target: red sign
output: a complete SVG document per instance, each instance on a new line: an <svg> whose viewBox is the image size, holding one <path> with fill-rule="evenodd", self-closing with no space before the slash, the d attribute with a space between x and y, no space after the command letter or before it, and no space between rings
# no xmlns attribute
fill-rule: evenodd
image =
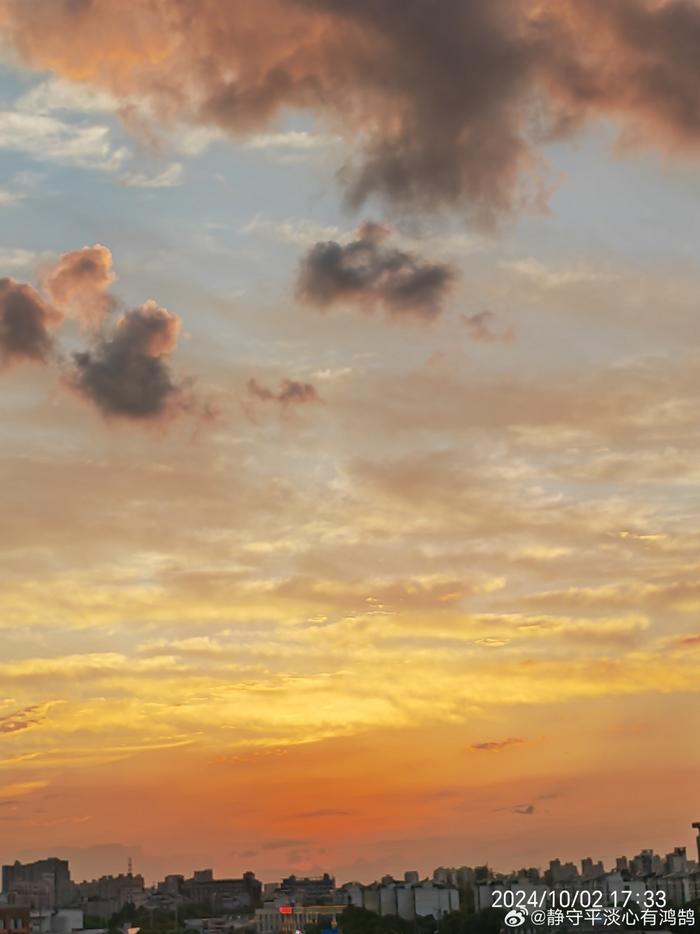
<svg viewBox="0 0 700 934"><path fill-rule="evenodd" d="M280 914L287 915L291 915L293 912L293 908L290 906L280 906L279 910Z"/></svg>

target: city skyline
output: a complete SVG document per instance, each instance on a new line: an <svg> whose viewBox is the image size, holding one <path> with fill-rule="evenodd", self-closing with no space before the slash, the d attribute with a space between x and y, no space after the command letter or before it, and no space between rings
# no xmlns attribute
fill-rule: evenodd
<svg viewBox="0 0 700 934"><path fill-rule="evenodd" d="M402 871L420 853L421 870L475 853L490 865L536 864L585 852L608 861L653 841L664 853L688 842L688 815L700 816L700 472L700 224L696 205L700 179L700 3L692 0L131 0L0 0L0 861L63 853L77 866L138 866L149 878L206 864L232 877L254 865L263 877L330 868L345 879Z"/></svg>
<svg viewBox="0 0 700 934"><path fill-rule="evenodd" d="M149 885L129 861L128 872L81 881L72 877L69 862L54 857L25 865L18 861L1 867L0 913L11 920L10 926L39 930L45 918L47 928L58 933L65 928L102 932L146 925L150 928L184 924L184 930L255 930L260 934L281 932L340 921L341 930L354 922L370 929L379 917L400 918L406 921L430 920L449 927L460 923L469 929L493 920L495 931L500 923L486 910L497 909L497 913L520 906L521 913L528 914L534 924L595 923L605 918L612 924L625 924L617 910L636 909L626 923L637 923L641 911L643 922L692 925L700 898L700 832L694 853L679 845L663 856L646 847L633 856L619 856L612 867L585 856L578 865L551 858L547 870L528 867L502 874L488 865L439 867L426 876L412 868L399 875L385 874L371 881L339 880L329 871L312 877L292 874L274 881L259 880L251 870L236 878L220 878L210 867L187 874L170 873ZM692 828L700 831L699 821Z"/></svg>
<svg viewBox="0 0 700 934"><path fill-rule="evenodd" d="M473 872L481 869L486 870L496 877L516 875L521 872L529 872L535 869L541 873L545 871L544 866L525 866L507 869L492 866L472 860L468 867L466 863L460 867L435 867L431 873L423 874L412 869L405 869L398 875L409 876L417 876L416 882L430 877L434 879L441 873L468 870ZM586 875L586 864L590 864L590 869L602 866L605 871L616 867L604 865L606 861L589 855L568 862L579 874ZM123 878L132 877L142 879L150 886L161 880L152 880L148 882L133 864L133 859L129 858L125 872L119 871L103 874L101 878ZM663 857L652 848L644 847L634 858L626 854L619 854L615 859L616 866L621 860L630 862L642 855L658 856L661 860L668 858L681 850L685 858L688 847L674 847L673 852ZM200 868L189 873L166 873L164 879L177 876L185 878L203 876L218 878L213 868L204 869ZM63 866L68 877L70 877L70 861L56 856L47 856L30 864L40 868L43 863L60 862ZM696 871L700 871L700 832L695 842L698 859L694 851L686 858L697 867ZM335 882L335 875L325 870L322 874L306 877L311 879ZM21 860L14 860L2 868L9 871L14 866L23 866ZM555 862L561 864L562 860L558 857L553 857L549 862L549 870ZM84 878L80 884L96 881L97 877L90 879ZM285 875L291 880L296 878L297 874L290 872ZM250 870L246 874L255 877L255 873ZM392 873L384 873L383 877L391 877ZM261 880L266 884L272 880ZM368 880L357 880L365 882Z"/></svg>
<svg viewBox="0 0 700 934"><path fill-rule="evenodd" d="M571 854L554 856L550 854L547 864L550 871L554 862L566 865L581 867L581 873L585 874L585 866L588 862L593 867L602 866L606 872L619 866L620 860L629 861L643 854L659 855L660 860L666 859L679 851L678 845L674 845L666 856L662 856L663 848L657 852L653 847L643 846L634 858L627 853L618 853L612 858L601 857L599 853L590 853L573 858ZM536 865L525 861L521 866L501 867L480 861L478 857L459 864L460 869L486 869L497 877L516 875L522 871L531 871L535 869L541 873L545 872L545 864ZM141 879L148 885L153 885L160 880L154 878L148 879L134 861L134 857L129 855L125 866L113 866L110 872L100 872L83 878L82 883L93 881L99 877L120 878L132 877ZM454 872L458 864L449 869L444 863L430 871L415 871L421 860L414 860L409 871L407 867L391 872L382 872L377 878L385 876L415 874L421 879L436 878L439 872ZM681 846L684 856L690 850L687 859L697 867L696 871L700 873L700 821L692 823L693 830L698 832L691 846ZM206 869L189 867L190 872L181 872L170 866L163 875L165 879L177 875L187 878L196 877L197 873L213 873L217 879L221 876L213 865ZM70 859L56 854L46 854L34 860L38 865L43 861L60 860L64 862L69 873ZM329 868L334 880L337 875L333 867L317 867L317 875L309 874L314 878L328 878ZM293 878L304 873L295 872L293 867L287 867L287 871L278 875ZM6 864L3 869L22 864L22 860L17 858ZM374 880L364 878L355 880L366 884ZM245 872L256 874L250 866Z"/></svg>

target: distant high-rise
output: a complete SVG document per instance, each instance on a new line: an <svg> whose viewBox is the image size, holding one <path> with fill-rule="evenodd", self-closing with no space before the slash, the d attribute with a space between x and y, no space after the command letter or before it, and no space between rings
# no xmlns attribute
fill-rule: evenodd
<svg viewBox="0 0 700 934"><path fill-rule="evenodd" d="M9 894L18 884L29 883L41 883L51 878L53 889L53 903L56 908L65 907L71 904L73 892L68 861L55 858L48 858L29 863L23 864L18 861L2 867L2 894Z"/></svg>
<svg viewBox="0 0 700 934"><path fill-rule="evenodd" d="M700 864L700 820L692 824L693 828L698 831L697 842L698 857L698 861Z"/></svg>
<svg viewBox="0 0 700 934"><path fill-rule="evenodd" d="M304 905L315 905L330 904L333 900L335 893L335 879L326 872L322 876L314 877L299 877L292 875L282 880L278 890L297 903Z"/></svg>
<svg viewBox="0 0 700 934"><path fill-rule="evenodd" d="M581 874L583 878L588 879L596 878L604 873L604 867L602 862L593 863L595 862L589 857L582 859L581 868Z"/></svg>
<svg viewBox="0 0 700 934"><path fill-rule="evenodd" d="M262 884L255 878L254 872L246 872L241 878L225 879L215 879L211 869L196 870L191 879L182 881L181 892L191 901L209 905L212 910L257 907L261 901Z"/></svg>

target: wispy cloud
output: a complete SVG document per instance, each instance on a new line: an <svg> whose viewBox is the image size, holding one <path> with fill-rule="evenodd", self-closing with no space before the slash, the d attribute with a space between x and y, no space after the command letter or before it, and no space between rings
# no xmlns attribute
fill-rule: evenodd
<svg viewBox="0 0 700 934"><path fill-rule="evenodd" d="M150 189L172 188L181 185L183 180L184 168L180 162L174 162L158 173L151 175L143 173L126 173L120 176L121 183L127 187Z"/></svg>
<svg viewBox="0 0 700 934"><path fill-rule="evenodd" d="M24 93L17 101L15 106L18 111L29 114L49 114L55 111L63 111L81 114L110 113L117 111L120 105L118 100L108 92L94 87L88 84L65 80L52 76L36 84Z"/></svg>
<svg viewBox="0 0 700 934"><path fill-rule="evenodd" d="M42 114L6 110L0 112L0 148L21 153L41 162L50 162L73 167L113 172L122 166L128 155L126 147L114 145L109 127L101 124L79 125L63 121L55 117Z"/></svg>
<svg viewBox="0 0 700 934"><path fill-rule="evenodd" d="M18 270L29 270L41 263L47 261L54 255L46 250L41 252L24 248L0 248L0 271L12 272Z"/></svg>
<svg viewBox="0 0 700 934"><path fill-rule="evenodd" d="M515 274L529 284L543 291L561 289L574 285L607 282L614 278L614 274L609 270L597 268L583 261L564 265L553 265L531 257L503 262L502 266L506 270Z"/></svg>
<svg viewBox="0 0 700 934"><path fill-rule="evenodd" d="M320 240L328 240L341 238L343 233L342 229L336 226L324 224L312 220L296 219L275 220L256 215L241 228L241 233L249 235L260 235L298 246L309 246Z"/></svg>
<svg viewBox="0 0 700 934"><path fill-rule="evenodd" d="M32 781L18 782L0 785L0 799L23 797L47 787L50 783L46 780L36 780Z"/></svg>
<svg viewBox="0 0 700 934"><path fill-rule="evenodd" d="M339 142L339 138L303 131L289 131L283 132L255 135L246 142L246 148L272 150L280 149L299 150L304 151L324 147Z"/></svg>
<svg viewBox="0 0 700 934"><path fill-rule="evenodd" d="M0 207L3 206L13 205L25 199L26 195L24 192L12 191L0 187Z"/></svg>
<svg viewBox="0 0 700 934"><path fill-rule="evenodd" d="M261 134L250 137L244 144L247 149L266 154L269 158L281 163L305 161L312 157L322 156L331 149L340 145L341 141L340 137L333 137L318 133L313 133L306 131L287 131L283 132Z"/></svg>

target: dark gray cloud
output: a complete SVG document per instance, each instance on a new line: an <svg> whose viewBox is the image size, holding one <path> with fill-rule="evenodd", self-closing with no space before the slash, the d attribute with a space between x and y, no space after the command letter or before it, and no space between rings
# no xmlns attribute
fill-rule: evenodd
<svg viewBox="0 0 700 934"><path fill-rule="evenodd" d="M319 395L312 384L287 379L283 380L278 390L274 391L261 385L253 377L247 382L249 394L262 401L276 402L283 406L303 404L320 401Z"/></svg>
<svg viewBox="0 0 700 934"><path fill-rule="evenodd" d="M499 741L489 741L473 744L472 744L470 748L475 751L495 752L500 751L513 745L522 744L526 741L522 738L514 737Z"/></svg>
<svg viewBox="0 0 700 934"><path fill-rule="evenodd" d="M169 358L176 348L181 319L150 300L142 306L121 316L112 330L95 342L90 350L74 354L73 365L67 377L69 383L108 416L120 416L133 419L156 419L172 412L181 398L181 388L175 380L171 371Z"/></svg>
<svg viewBox="0 0 700 934"><path fill-rule="evenodd" d="M258 0L253 4L212 0L163 0L159 2L96 0L0 0L4 36L31 65L106 87L125 103L124 113L138 124L131 101L141 99L166 121L212 125L242 136L269 126L285 111L308 110L346 139L351 152L340 172L349 204L358 205L377 195L399 210L419 212L455 209L483 224L545 202L547 184L539 147L544 139L561 136L600 116L620 120L627 141L697 149L700 139L697 87L700 80L700 6L693 0L359 0Z"/></svg>
<svg viewBox="0 0 700 934"><path fill-rule="evenodd" d="M542 801L555 800L560 798L563 796L563 792L559 791L552 791L554 792L549 792L538 795L535 800Z"/></svg>
<svg viewBox="0 0 700 934"><path fill-rule="evenodd" d="M358 231L356 239L344 245L334 241L316 243L301 260L297 290L299 298L305 303L323 309L339 303L353 304L369 312L380 306L396 320L411 317L428 321L437 317L443 309L445 300L456 279L456 270L450 264L426 261L414 254L385 245L391 231L375 223L366 223Z"/></svg>
<svg viewBox="0 0 700 934"><path fill-rule="evenodd" d="M535 813L535 805L531 803L525 803L521 804L505 806L493 809L497 812L506 812L526 816L530 816Z"/></svg>
<svg viewBox="0 0 700 934"><path fill-rule="evenodd" d="M429 211L458 205L478 222L488 225L497 217L539 197L537 182L527 195L526 175L534 176L535 161L525 138L527 97L537 53L526 33L522 4L513 0L447 0L438 4L425 0L412 0L400 4L367 0L347 4L339 0L313 0L312 5L345 20L358 39L346 52L356 70L356 81L363 92L364 112L359 131L366 133L366 142L341 174L350 204L357 207L377 195L400 209Z"/></svg>
<svg viewBox="0 0 700 934"><path fill-rule="evenodd" d="M344 817L353 816L355 812L350 810L344 810L328 808L329 809L320 809L306 812L302 812L296 815L299 819L317 819L329 817Z"/></svg>
<svg viewBox="0 0 700 934"><path fill-rule="evenodd" d="M590 0L547 0L535 22L540 49L538 66L543 90L551 95L553 121L550 134L555 135L580 127L588 118L602 115L623 117L626 125L623 138L627 144L650 142L665 148L681 146L695 149L700 141L700 112L697 101L697 88L700 77L700 7L695 0L606 0L605 4Z"/></svg>
<svg viewBox="0 0 700 934"><path fill-rule="evenodd" d="M470 316L461 315L461 319L471 340L480 343L510 343L514 338L514 332L513 328L499 329L494 329L498 319L494 312L485 310Z"/></svg>
<svg viewBox="0 0 700 934"><path fill-rule="evenodd" d="M307 847L313 845L313 841L301 839L283 839L275 839L261 843L261 848L264 850L270 850L285 849L291 847Z"/></svg>
<svg viewBox="0 0 700 934"><path fill-rule="evenodd" d="M46 718L47 710L47 705L30 706L0 718L0 735L21 732L39 724Z"/></svg>
<svg viewBox="0 0 700 934"><path fill-rule="evenodd" d="M44 278L43 286L53 301L48 301L31 285L0 277L0 365L23 361L58 364L62 369L64 382L94 403L105 415L139 419L154 419L185 410L206 420L218 415L211 404L197 401L175 380L170 367L170 358L176 348L181 319L151 300L113 321L104 316L117 305L109 290L114 278L110 251L100 244L63 254ZM64 320L64 312L76 313L90 342L87 350L74 353L69 361L53 333ZM275 398L286 404L304 396L304 391L313 388L287 381Z"/></svg>
<svg viewBox="0 0 700 934"><path fill-rule="evenodd" d="M48 362L54 350L54 340L52 329L61 323L62 315L51 305L30 285L18 282L11 278L0 278L0 363L9 364L22 361Z"/></svg>

